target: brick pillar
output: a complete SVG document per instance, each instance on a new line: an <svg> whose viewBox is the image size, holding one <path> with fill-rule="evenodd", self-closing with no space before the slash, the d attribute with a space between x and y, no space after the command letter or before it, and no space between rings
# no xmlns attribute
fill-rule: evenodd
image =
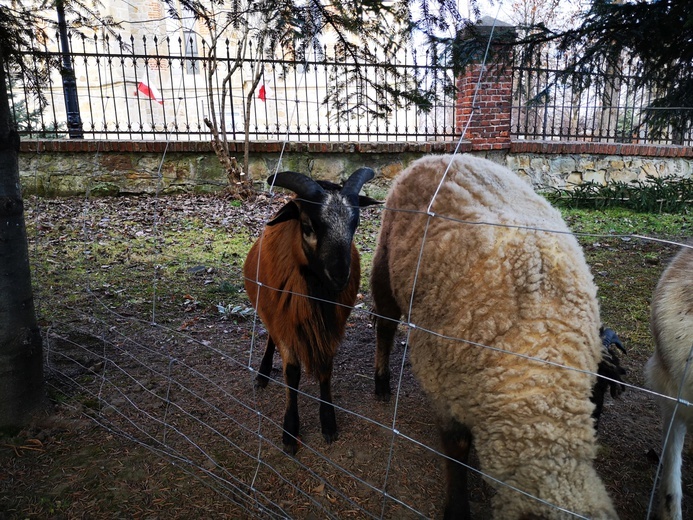
<svg viewBox="0 0 693 520"><path fill-rule="evenodd" d="M510 63L503 65L487 61L479 83L482 63L474 63L467 66L464 73L457 80L457 93L455 123L460 132L467 128L464 139L472 142L472 150L491 150L506 149L510 147L510 127L512 84L512 72ZM479 39L485 34L488 39L493 20L484 18L476 35ZM514 28L496 21L494 35L501 34L505 36L514 33Z"/></svg>

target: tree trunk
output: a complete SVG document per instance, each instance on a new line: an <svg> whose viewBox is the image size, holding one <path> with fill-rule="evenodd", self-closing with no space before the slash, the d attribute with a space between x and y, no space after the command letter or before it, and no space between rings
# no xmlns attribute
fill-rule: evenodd
<svg viewBox="0 0 693 520"><path fill-rule="evenodd" d="M212 134L211 146L225 171L228 182L227 192L234 199L247 200L253 196L252 184L247 182L248 176L245 171L239 166L235 156L231 156L229 149L228 136L226 131L225 108L225 100L231 89L231 76L236 69L240 67L240 58L235 61L222 82L222 86L220 94L221 102L221 109L218 119L216 113L215 93L211 87L217 67L216 46L219 40L215 39L215 43L210 49L210 63L207 80L210 112L209 117L203 120Z"/></svg>
<svg viewBox="0 0 693 520"><path fill-rule="evenodd" d="M4 56L0 47L0 431L13 433L28 423L34 414L44 403L42 351L42 342L36 319L31 282L27 242L18 166L19 136L11 122L9 100L6 84Z"/></svg>
<svg viewBox="0 0 693 520"><path fill-rule="evenodd" d="M605 75L604 89L601 98L602 103L599 133L600 140L615 137L618 142L623 142L623 136L619 135L618 122L618 107L621 87L622 73L618 55L607 63Z"/></svg>

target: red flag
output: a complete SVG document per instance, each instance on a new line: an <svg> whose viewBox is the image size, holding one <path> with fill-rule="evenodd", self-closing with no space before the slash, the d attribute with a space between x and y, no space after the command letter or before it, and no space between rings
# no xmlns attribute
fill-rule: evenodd
<svg viewBox="0 0 693 520"><path fill-rule="evenodd" d="M138 82L137 91L135 91L135 95L140 95L137 93L141 93L151 99L157 102L162 105L164 103L163 99L161 95L155 87L146 84L142 82Z"/></svg>
<svg viewBox="0 0 693 520"><path fill-rule="evenodd" d="M265 100L266 102L266 89L264 83L262 86L261 84L258 94L258 98L264 102Z"/></svg>

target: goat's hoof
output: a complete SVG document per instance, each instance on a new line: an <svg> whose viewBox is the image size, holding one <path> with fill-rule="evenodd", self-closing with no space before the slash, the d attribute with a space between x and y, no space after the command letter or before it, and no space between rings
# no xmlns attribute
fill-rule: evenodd
<svg viewBox="0 0 693 520"><path fill-rule="evenodd" d="M295 456L298 450L298 443L286 444L285 442L283 445L283 451L287 454L292 455L290 456Z"/></svg>
<svg viewBox="0 0 693 520"><path fill-rule="evenodd" d="M323 436L326 442L326 443L330 444L334 441L338 440L338 433L336 430L335 432L329 433L323 432Z"/></svg>
<svg viewBox="0 0 693 520"><path fill-rule="evenodd" d="M375 395L377 400L384 402L389 402L391 394L390 381L389 374L381 375L376 374L374 379L375 381Z"/></svg>
<svg viewBox="0 0 693 520"><path fill-rule="evenodd" d="M254 385L256 389L262 389L266 387L269 381L269 377L261 374L256 377Z"/></svg>
<svg viewBox="0 0 693 520"><path fill-rule="evenodd" d="M376 389L375 396L377 401L378 401L386 403L390 401L391 396L391 392L389 390L385 392L381 391L378 391L378 389Z"/></svg>

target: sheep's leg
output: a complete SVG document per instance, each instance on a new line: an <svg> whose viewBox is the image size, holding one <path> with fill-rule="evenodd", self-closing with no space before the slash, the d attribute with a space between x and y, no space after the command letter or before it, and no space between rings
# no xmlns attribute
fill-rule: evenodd
<svg viewBox="0 0 693 520"><path fill-rule="evenodd" d="M271 336L268 339L265 352L260 365L259 372L256 378L255 387L258 388L265 388L269 381L269 375L271 371L273 358L275 350L275 344Z"/></svg>
<svg viewBox="0 0 693 520"><path fill-rule="evenodd" d="M393 295L389 277L389 272L387 258L387 252L384 247L377 250L373 265L371 277L371 286L375 308L376 324L375 385L375 394L377 399L384 401L389 401L391 395L390 380L390 368L389 363L390 355L398 325L402 312Z"/></svg>
<svg viewBox="0 0 693 520"><path fill-rule="evenodd" d="M338 436L336 420L334 407L332 403L331 383L332 365L331 363L329 369L322 371L319 377L320 391L320 398L321 400L319 413L322 433L325 440L328 444L336 440Z"/></svg>
<svg viewBox="0 0 693 520"><path fill-rule="evenodd" d="M375 395L378 400L389 401L391 394L390 380L391 376L389 362L394 339L397 329L397 322L382 316L378 316L376 320L376 346L375 369ZM398 315L395 320L399 319Z"/></svg>
<svg viewBox="0 0 693 520"><path fill-rule="evenodd" d="M286 386L286 407L283 425L283 442L284 452L294 456L298 449L299 421L298 408L297 403L298 389L301 373L301 368L298 361L292 362L288 360L284 362L284 375Z"/></svg>
<svg viewBox="0 0 693 520"><path fill-rule="evenodd" d="M443 451L449 457L446 462L447 495L444 516L444 520L470 519L471 517L467 486L467 467L472 440L471 432L467 427L456 421L453 421L440 428Z"/></svg>
<svg viewBox="0 0 693 520"><path fill-rule="evenodd" d="M686 422L678 415L672 424L668 439L666 437L674 408L671 404L667 403L663 408L663 418L664 438L666 446L662 455L662 472L660 490L660 519L665 520L682 520L681 502L682 498L681 476L682 454L686 432Z"/></svg>

